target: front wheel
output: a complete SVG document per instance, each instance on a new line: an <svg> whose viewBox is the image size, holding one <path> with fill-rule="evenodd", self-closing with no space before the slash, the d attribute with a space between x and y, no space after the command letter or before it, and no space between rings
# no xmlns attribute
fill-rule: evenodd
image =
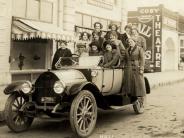
<svg viewBox="0 0 184 138"><path fill-rule="evenodd" d="M20 132L24 131L28 129L32 123L33 119L33 117L29 117L25 115L25 109L26 111L25 107L23 110L23 106L25 105L26 101L25 97L22 96L18 94L13 94L9 96L6 103L4 112L5 118L6 123L11 130L15 132Z"/></svg>
<svg viewBox="0 0 184 138"><path fill-rule="evenodd" d="M70 113L70 123L73 130L78 136L83 137L88 137L92 132L93 131L96 124L97 116L97 107L95 98L92 93L86 90L82 90L74 99L71 106Z"/></svg>
<svg viewBox="0 0 184 138"><path fill-rule="evenodd" d="M144 113L145 103L146 96L142 97L137 97L137 99L134 103L133 106L133 110L134 108L135 113L140 114Z"/></svg>

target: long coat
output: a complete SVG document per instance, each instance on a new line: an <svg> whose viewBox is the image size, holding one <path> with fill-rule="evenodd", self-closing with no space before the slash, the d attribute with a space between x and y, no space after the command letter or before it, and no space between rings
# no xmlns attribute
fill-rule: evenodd
<svg viewBox="0 0 184 138"><path fill-rule="evenodd" d="M52 65L52 69L55 70L56 70L55 64L56 64L60 57L65 57L66 57L65 59L63 58L61 61L61 65L71 65L72 63L71 59L70 58L66 58L69 57L73 56L72 55L71 51L69 51L71 50L67 48L65 49L59 48L56 52L53 59Z"/></svg>
<svg viewBox="0 0 184 138"><path fill-rule="evenodd" d="M129 46L127 42L128 37L126 33L121 34L121 37L120 38L125 48L127 49Z"/></svg>
<svg viewBox="0 0 184 138"><path fill-rule="evenodd" d="M140 74L140 70L144 70L145 59L144 58L144 52L143 48L142 48L138 46L134 46L134 47L130 52L130 48L126 49L125 54L125 68L124 72L123 87L122 92L123 90L123 94L127 94L133 96L145 96L146 94L146 92L144 78L143 74Z"/></svg>

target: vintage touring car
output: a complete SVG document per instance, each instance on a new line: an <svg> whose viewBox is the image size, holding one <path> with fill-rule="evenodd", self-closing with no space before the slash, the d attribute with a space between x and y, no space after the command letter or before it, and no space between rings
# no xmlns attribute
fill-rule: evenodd
<svg viewBox="0 0 184 138"><path fill-rule="evenodd" d="M137 97L123 96L121 93L122 84L124 73L123 69L117 66L112 68L104 68L97 65L101 62L102 57L82 57L77 60L72 60L73 64L70 66L61 66L59 60L56 65L59 70L49 70L40 74L36 80L32 82L28 81L24 81L14 82L5 88L4 93L9 96L6 103L4 113L6 122L8 126L12 131L16 132L20 132L24 131L28 129L32 123L35 117L39 117L40 113L43 113L51 117L58 118L65 116L69 118L71 126L73 130L78 136L82 137L86 137L90 135L94 129L96 124L97 116L97 107L106 110L115 110L114 106L115 107L121 107L124 105L132 104L133 108L136 113L143 113L144 109L144 103L141 99ZM147 93L150 93L149 83L146 78L145 82Z"/></svg>

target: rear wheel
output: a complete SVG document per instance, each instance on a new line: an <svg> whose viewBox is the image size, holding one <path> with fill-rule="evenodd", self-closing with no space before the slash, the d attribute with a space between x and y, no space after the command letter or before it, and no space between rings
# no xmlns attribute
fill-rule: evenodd
<svg viewBox="0 0 184 138"><path fill-rule="evenodd" d="M137 99L134 103L133 106L133 110L134 108L135 113L140 114L144 113L145 104L145 100L146 96L142 97L137 97Z"/></svg>
<svg viewBox="0 0 184 138"><path fill-rule="evenodd" d="M78 136L82 137L86 137L90 135L94 129L95 125L96 125L97 115L97 107L95 98L92 93L86 90L82 90L74 99L71 106L70 113L70 123L73 130Z"/></svg>
<svg viewBox="0 0 184 138"><path fill-rule="evenodd" d="M28 129L32 123L33 119L33 117L29 117L25 115L25 111L26 113L27 109L23 108L26 102L26 101L25 97L22 96L17 94L13 94L9 96L6 103L4 112L5 118L6 123L11 130L15 132L20 132L24 131Z"/></svg>

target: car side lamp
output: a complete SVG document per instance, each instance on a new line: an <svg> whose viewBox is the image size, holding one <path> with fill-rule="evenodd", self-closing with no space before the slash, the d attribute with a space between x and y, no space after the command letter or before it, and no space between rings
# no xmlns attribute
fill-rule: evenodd
<svg viewBox="0 0 184 138"><path fill-rule="evenodd" d="M91 74L92 77L96 77L98 73L97 71L92 71Z"/></svg>

